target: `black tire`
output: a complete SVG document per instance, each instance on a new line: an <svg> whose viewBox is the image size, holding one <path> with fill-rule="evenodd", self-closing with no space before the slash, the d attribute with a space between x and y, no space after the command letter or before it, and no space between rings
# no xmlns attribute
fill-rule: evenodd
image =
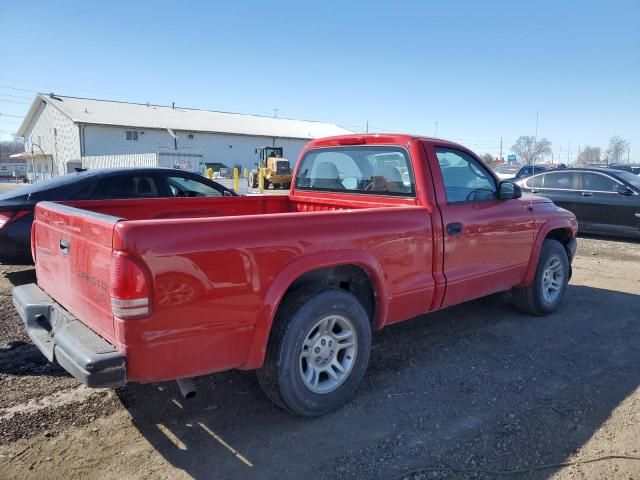
<svg viewBox="0 0 640 480"><path fill-rule="evenodd" d="M279 189L281 188L281 184L277 183L274 183L273 185L274 189Z"/></svg>
<svg viewBox="0 0 640 480"><path fill-rule="evenodd" d="M258 180L256 175L252 172L249 174L249 178L248 181L250 186L255 189L256 188L258 188Z"/></svg>
<svg viewBox="0 0 640 480"><path fill-rule="evenodd" d="M301 289L285 299L277 314L272 330L263 366L257 372L258 381L266 395L278 406L291 413L307 417L314 417L328 413L340 407L352 397L363 379L369 362L371 346L371 326L369 317L358 299L350 293L340 289L315 290ZM330 315L339 315L349 320L355 332L357 351L352 367L342 383L329 393L317 393L308 388L302 380L300 355L305 340L318 322Z"/></svg>
<svg viewBox="0 0 640 480"><path fill-rule="evenodd" d="M263 185L265 190L267 190L269 189L270 181L265 178L264 177Z"/></svg>
<svg viewBox="0 0 640 480"><path fill-rule="evenodd" d="M516 288L512 289L513 301L517 309L524 313L537 316L547 315L557 310L564 296L570 276L569 262L567 253L564 247L558 240L548 239L543 242L537 266L533 284L526 287ZM546 300L543 293L543 279L545 270L553 259L558 259L561 265L562 272L563 276L559 292L551 301Z"/></svg>

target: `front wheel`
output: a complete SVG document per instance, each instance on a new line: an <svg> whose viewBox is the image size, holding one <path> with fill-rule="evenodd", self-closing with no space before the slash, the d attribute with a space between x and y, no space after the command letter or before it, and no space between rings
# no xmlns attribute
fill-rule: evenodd
<svg viewBox="0 0 640 480"><path fill-rule="evenodd" d="M539 316L548 314L557 310L565 293L569 278L569 263L567 253L563 245L556 240L548 239L543 242L533 283L531 286L513 289L513 297L516 308L525 313Z"/></svg>
<svg viewBox="0 0 640 480"><path fill-rule="evenodd" d="M271 335L264 364L257 372L259 382L264 392L275 404L292 413L308 417L323 415L338 408L351 398L360 384L368 365L371 346L371 330L369 318L360 302L351 293L338 289L329 289L321 291L299 291L288 298L278 312Z"/></svg>

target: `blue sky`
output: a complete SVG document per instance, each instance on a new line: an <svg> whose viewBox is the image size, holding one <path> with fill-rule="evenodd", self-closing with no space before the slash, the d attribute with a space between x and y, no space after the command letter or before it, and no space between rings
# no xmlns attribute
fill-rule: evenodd
<svg viewBox="0 0 640 480"><path fill-rule="evenodd" d="M539 111L539 136L551 139L555 156L575 158L578 148L587 144L606 148L609 137L617 133L631 141L631 159L640 161L640 0L501 2L484 1L418 2L187 2L140 2L30 2L4 1L0 6L0 114L0 133L4 138L18 127L19 119L5 115L24 116L30 102L35 90L69 95L177 105L228 111L272 115L275 107L281 117L330 121L361 132L369 121L370 131L394 131L432 135L437 121L438 136L455 140L481 153L498 153L501 136L507 151L519 135L534 135Z"/></svg>

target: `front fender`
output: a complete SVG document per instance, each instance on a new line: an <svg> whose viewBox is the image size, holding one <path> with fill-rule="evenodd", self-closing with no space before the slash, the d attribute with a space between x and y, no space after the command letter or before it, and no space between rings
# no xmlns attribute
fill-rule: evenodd
<svg viewBox="0 0 640 480"><path fill-rule="evenodd" d="M545 222L538 231L532 247L532 250L525 274L522 281L517 287L529 286L533 283L542 246L549 233L554 230L562 230L568 238L574 238L577 231L577 224L574 216L569 216L558 219L550 220Z"/></svg>
<svg viewBox="0 0 640 480"><path fill-rule="evenodd" d="M259 312L254 332L253 340L245 363L239 369L255 369L260 367L263 363L271 329L275 316L285 293L295 280L307 273L319 269L343 265L354 265L363 269L369 276L373 285L376 302L374 324L374 329L380 328L384 323L387 313L388 305L382 268L376 258L366 252L357 250L347 250L314 254L301 257L286 266L274 279L268 289Z"/></svg>

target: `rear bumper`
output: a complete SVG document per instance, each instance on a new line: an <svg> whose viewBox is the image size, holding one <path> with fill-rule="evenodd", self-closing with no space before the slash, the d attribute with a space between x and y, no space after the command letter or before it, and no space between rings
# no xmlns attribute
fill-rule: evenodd
<svg viewBox="0 0 640 480"><path fill-rule="evenodd" d="M34 283L13 288L13 301L30 337L38 348L49 361L56 362L77 379L89 387L111 387L124 385L126 380L126 366L125 357L112 345L65 310Z"/></svg>

